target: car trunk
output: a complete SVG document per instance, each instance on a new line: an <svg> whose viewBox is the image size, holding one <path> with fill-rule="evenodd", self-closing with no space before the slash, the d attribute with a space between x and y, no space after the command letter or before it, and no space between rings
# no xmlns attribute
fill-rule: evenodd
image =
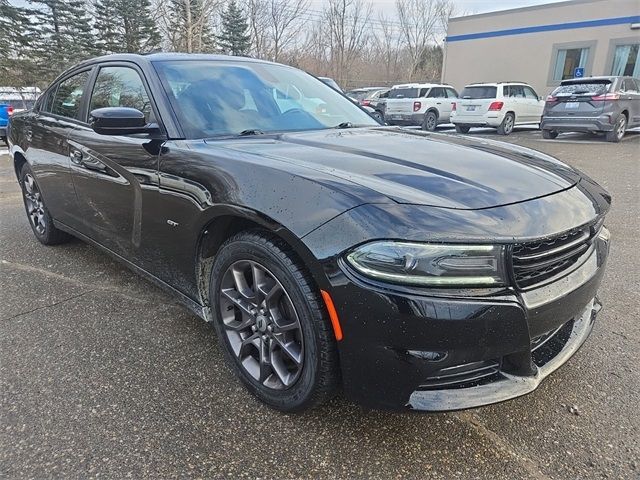
<svg viewBox="0 0 640 480"><path fill-rule="evenodd" d="M457 103L456 107L458 115L471 116L480 116L487 113L491 104L495 101L497 93L497 87L493 86L470 86L464 88Z"/></svg>
<svg viewBox="0 0 640 480"><path fill-rule="evenodd" d="M413 108L414 102L420 97L420 92L418 88L412 88L408 87L406 88L400 88L392 89L387 100L386 111L386 115L400 115L404 116L413 114Z"/></svg>
<svg viewBox="0 0 640 480"><path fill-rule="evenodd" d="M605 105L605 101L596 99L608 93L612 85L611 80L605 79L595 79L593 80L587 80L567 82L563 82L547 99L545 107L545 116L554 117L597 117L602 114Z"/></svg>

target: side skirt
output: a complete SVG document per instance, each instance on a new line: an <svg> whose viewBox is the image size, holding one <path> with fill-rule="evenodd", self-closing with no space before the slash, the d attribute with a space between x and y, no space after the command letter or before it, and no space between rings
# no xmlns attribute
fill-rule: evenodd
<svg viewBox="0 0 640 480"><path fill-rule="evenodd" d="M131 262L125 258L87 236L64 224L54 219L54 225L58 228L101 250L140 276L149 281L174 297L194 314L207 322L211 322L213 318L210 311L210 307L201 305L172 286L154 275Z"/></svg>

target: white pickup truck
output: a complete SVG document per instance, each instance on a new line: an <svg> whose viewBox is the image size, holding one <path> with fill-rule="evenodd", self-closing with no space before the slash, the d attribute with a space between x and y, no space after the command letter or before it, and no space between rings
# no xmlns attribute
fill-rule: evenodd
<svg viewBox="0 0 640 480"><path fill-rule="evenodd" d="M453 104L458 100L458 95L455 89L449 85L425 83L414 83L393 86L389 92L388 98L386 103L385 120L390 125L419 125L425 130L434 131L439 124L449 123Z"/></svg>

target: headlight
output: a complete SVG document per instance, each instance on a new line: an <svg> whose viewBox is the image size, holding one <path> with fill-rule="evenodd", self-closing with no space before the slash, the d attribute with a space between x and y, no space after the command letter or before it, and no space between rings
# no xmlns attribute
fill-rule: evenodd
<svg viewBox="0 0 640 480"><path fill-rule="evenodd" d="M504 250L502 246L484 245L430 244L387 241L379 241L363 245L350 252L346 257L349 264L363 275L374 279L401 284L444 287L449 286L467 287L478 286L498 286L506 284Z"/></svg>

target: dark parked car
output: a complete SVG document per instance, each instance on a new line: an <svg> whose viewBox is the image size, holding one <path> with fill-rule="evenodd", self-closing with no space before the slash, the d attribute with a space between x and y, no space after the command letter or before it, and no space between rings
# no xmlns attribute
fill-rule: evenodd
<svg viewBox="0 0 640 480"><path fill-rule="evenodd" d="M411 131L381 126L345 97L312 76L290 67L244 58L202 55L155 54L146 56L116 55L89 60L65 72L44 92L33 111L13 115L9 130L10 149L34 235L45 245L60 243L74 236L94 244L176 296L197 315L212 323L231 367L251 392L272 407L290 412L311 407L330 397L341 384L347 396L372 407L447 410L479 406L526 394L571 357L588 337L600 306L596 296L608 256L609 233L603 225L611 197L590 178L554 158L535 151L488 140Z"/></svg>
<svg viewBox="0 0 640 480"><path fill-rule="evenodd" d="M551 139L556 138L559 132L581 132L604 133L607 141L612 142L619 142L623 137L627 129L640 126L640 80L630 77L613 76L609 77L600 77L578 78L564 81L547 97L541 127L544 138Z"/></svg>

